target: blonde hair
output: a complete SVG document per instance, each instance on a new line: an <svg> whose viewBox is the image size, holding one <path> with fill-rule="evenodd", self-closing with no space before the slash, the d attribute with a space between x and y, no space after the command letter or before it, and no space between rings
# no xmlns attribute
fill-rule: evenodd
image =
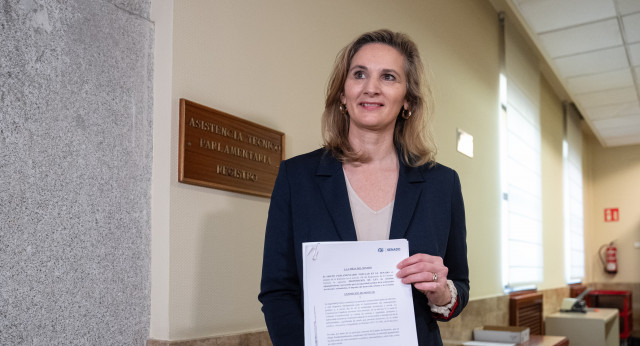
<svg viewBox="0 0 640 346"><path fill-rule="evenodd" d="M341 96L344 92L344 87L351 61L357 52L365 45L373 43L385 44L394 48L403 55L405 62L405 74L407 78L407 89L405 98L409 106L410 116L407 120L401 116L403 109L398 115L395 126L394 135L394 144L401 152L405 163L413 167L435 162L436 148L430 128L429 120L433 111L433 100L430 88L425 79L423 65L416 45L407 35L384 29L362 34L338 53L327 89L325 108L322 118L322 131L325 148L332 151L334 156L341 161L366 161L366 157L361 153L354 151L348 140L349 122L349 114L341 112Z"/></svg>

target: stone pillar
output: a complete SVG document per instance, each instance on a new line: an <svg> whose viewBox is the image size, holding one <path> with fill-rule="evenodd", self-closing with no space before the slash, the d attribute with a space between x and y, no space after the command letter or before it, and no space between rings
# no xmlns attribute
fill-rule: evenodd
<svg viewBox="0 0 640 346"><path fill-rule="evenodd" d="M153 24L149 19L149 0L3 0L0 9L0 345L144 345L149 329L150 256L150 196L152 149L152 112Z"/></svg>

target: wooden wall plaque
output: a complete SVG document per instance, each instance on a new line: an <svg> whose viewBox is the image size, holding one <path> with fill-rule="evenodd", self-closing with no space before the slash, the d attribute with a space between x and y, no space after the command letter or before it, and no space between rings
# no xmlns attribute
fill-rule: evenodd
<svg viewBox="0 0 640 346"><path fill-rule="evenodd" d="M280 163L284 158L284 133L276 131L255 123L185 99L180 99L179 169L179 182L224 190L266 197L270 197L274 186Z"/></svg>

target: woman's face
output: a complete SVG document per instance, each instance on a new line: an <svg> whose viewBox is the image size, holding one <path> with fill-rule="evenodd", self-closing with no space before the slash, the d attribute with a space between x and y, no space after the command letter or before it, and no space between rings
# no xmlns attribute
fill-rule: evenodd
<svg viewBox="0 0 640 346"><path fill-rule="evenodd" d="M346 104L350 119L350 130L381 131L393 131L397 116L403 106L408 109L408 104L405 98L407 81L404 70L404 57L394 48L385 44L373 43L362 46L354 56L351 61L341 98L342 103Z"/></svg>

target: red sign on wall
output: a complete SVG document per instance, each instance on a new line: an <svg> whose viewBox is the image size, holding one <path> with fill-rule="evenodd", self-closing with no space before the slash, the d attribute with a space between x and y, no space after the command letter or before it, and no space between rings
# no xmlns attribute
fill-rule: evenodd
<svg viewBox="0 0 640 346"><path fill-rule="evenodd" d="M604 221L607 222L615 222L619 221L619 209L617 208L605 208L604 211Z"/></svg>

